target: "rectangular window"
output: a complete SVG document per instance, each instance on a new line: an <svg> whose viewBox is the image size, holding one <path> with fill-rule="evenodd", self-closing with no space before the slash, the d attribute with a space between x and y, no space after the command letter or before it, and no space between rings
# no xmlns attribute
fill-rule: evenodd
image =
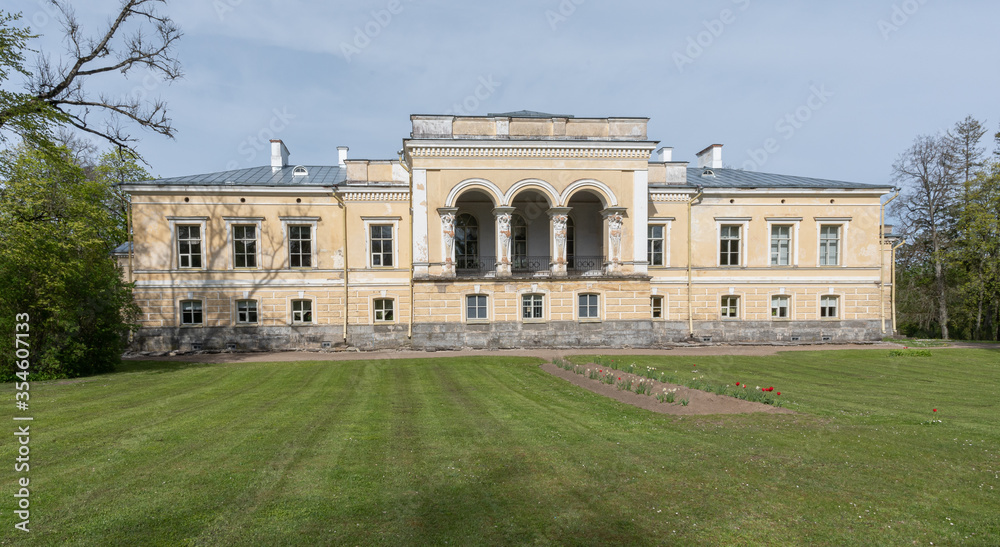
<svg viewBox="0 0 1000 547"><path fill-rule="evenodd" d="M721 225L720 246L720 265L725 266L740 266L740 238L741 226L737 225Z"/></svg>
<svg viewBox="0 0 1000 547"><path fill-rule="evenodd" d="M201 230L200 226L185 225L179 225L177 229L179 268L202 268L201 240Z"/></svg>
<svg viewBox="0 0 1000 547"><path fill-rule="evenodd" d="M650 266L664 266L664 253L665 239L664 234L665 230L663 225L650 225L648 228L647 251L647 260Z"/></svg>
<svg viewBox="0 0 1000 547"><path fill-rule="evenodd" d="M661 319L664 315L663 296L652 296L651 300L652 318L657 319Z"/></svg>
<svg viewBox="0 0 1000 547"><path fill-rule="evenodd" d="M789 296L773 296L771 302L771 312L772 318L781 319L789 317Z"/></svg>
<svg viewBox="0 0 1000 547"><path fill-rule="evenodd" d="M256 268L257 239L256 226L252 225L235 225L233 229L234 257L234 266L237 268Z"/></svg>
<svg viewBox="0 0 1000 547"><path fill-rule="evenodd" d="M822 296L820 306L820 316L824 318L838 318L838 303L839 297L830 295L832 296Z"/></svg>
<svg viewBox="0 0 1000 547"><path fill-rule="evenodd" d="M312 304L311 300L292 300L292 323L312 323Z"/></svg>
<svg viewBox="0 0 1000 547"><path fill-rule="evenodd" d="M392 322L394 318L393 310L394 302L392 299L374 299L374 318L375 322Z"/></svg>
<svg viewBox="0 0 1000 547"><path fill-rule="evenodd" d="M237 323L244 324L256 324L258 321L258 304L256 300L240 300L236 302L237 312Z"/></svg>
<svg viewBox="0 0 1000 547"><path fill-rule="evenodd" d="M599 295L595 294L579 294L579 319L599 319Z"/></svg>
<svg viewBox="0 0 1000 547"><path fill-rule="evenodd" d="M467 320L471 321L488 319L488 299L486 295L470 295L466 297L467 316Z"/></svg>
<svg viewBox="0 0 1000 547"><path fill-rule="evenodd" d="M522 319L544 319L543 299L543 295L522 295Z"/></svg>
<svg viewBox="0 0 1000 547"><path fill-rule="evenodd" d="M770 265L775 266L777 265L782 266L790 264L791 232L791 226L776 226L771 227Z"/></svg>
<svg viewBox="0 0 1000 547"><path fill-rule="evenodd" d="M197 300L188 300L184 301L181 301L181 325L201 325L203 322L203 311L202 302Z"/></svg>
<svg viewBox="0 0 1000 547"><path fill-rule="evenodd" d="M735 319L739 317L739 297L735 296L723 296L721 300L721 317L724 319Z"/></svg>
<svg viewBox="0 0 1000 547"><path fill-rule="evenodd" d="M312 266L311 262L312 254L312 230L310 225L288 225L290 264L290 268L308 268Z"/></svg>
<svg viewBox="0 0 1000 547"><path fill-rule="evenodd" d="M839 265L840 225L825 225L820 227L819 260L820 266L832 266Z"/></svg>
<svg viewBox="0 0 1000 547"><path fill-rule="evenodd" d="M393 225L370 225L371 267L393 267Z"/></svg>

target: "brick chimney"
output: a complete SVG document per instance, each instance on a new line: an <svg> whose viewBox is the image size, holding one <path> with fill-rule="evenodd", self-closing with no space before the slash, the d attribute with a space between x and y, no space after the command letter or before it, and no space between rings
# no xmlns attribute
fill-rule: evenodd
<svg viewBox="0 0 1000 547"><path fill-rule="evenodd" d="M288 166L288 159L290 154L287 148L281 140L271 140L271 162L272 172L277 172L282 168Z"/></svg>
<svg viewBox="0 0 1000 547"><path fill-rule="evenodd" d="M699 168L721 169L723 167L722 158L722 151L723 145L719 144L713 144L703 150L697 154Z"/></svg>

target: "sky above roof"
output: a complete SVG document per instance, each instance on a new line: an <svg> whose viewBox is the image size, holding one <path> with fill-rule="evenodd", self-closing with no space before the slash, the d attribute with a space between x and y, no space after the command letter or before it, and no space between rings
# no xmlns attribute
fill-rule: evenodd
<svg viewBox="0 0 1000 547"><path fill-rule="evenodd" d="M587 117L650 117L649 138L674 148L674 159L695 162L695 154L712 143L722 143L724 165L748 170L877 184L890 183L892 162L919 135L944 131L969 114L987 122L991 138L1000 121L999 89L1000 3L983 1L897 0L847 0L835 3L750 0L679 2L572 0L508 0L504 2L461 2L454 0L295 1L177 0L163 8L185 32L177 50L186 78L168 85L140 72L130 82L109 82L103 90L112 93L141 93L166 100L178 136L173 140L143 132L139 148L157 176L179 176L268 165L270 137L283 139L291 153L291 164L337 165L337 146L350 146L350 158L393 159L410 131L410 114L485 114L526 109ZM61 27L47 14L44 0L11 0L5 9L21 12L34 32L44 34L32 46L53 53L60 52ZM102 28L118 1L90 0L75 6L84 28Z"/></svg>

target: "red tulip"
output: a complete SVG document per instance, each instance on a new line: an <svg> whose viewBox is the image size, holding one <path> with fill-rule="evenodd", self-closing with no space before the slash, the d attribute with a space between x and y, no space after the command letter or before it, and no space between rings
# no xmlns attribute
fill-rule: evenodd
<svg viewBox="0 0 1000 547"><path fill-rule="evenodd" d="M780 396L781 394L781 392L777 392L777 395Z"/></svg>
<svg viewBox="0 0 1000 547"><path fill-rule="evenodd" d="M736 384L735 384L737 387L740 386L740 382L736 382Z"/></svg>
<svg viewBox="0 0 1000 547"><path fill-rule="evenodd" d="M937 411L936 407L934 410L933 408L933 412L937 412Z"/></svg>

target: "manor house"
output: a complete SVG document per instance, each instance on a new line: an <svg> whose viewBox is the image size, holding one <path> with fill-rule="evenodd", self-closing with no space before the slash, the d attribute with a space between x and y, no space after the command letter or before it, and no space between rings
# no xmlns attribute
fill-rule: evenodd
<svg viewBox="0 0 1000 547"><path fill-rule="evenodd" d="M886 235L881 198L893 189L888 186L759 173L723 167L721 144L706 147L692 166L647 137L647 118L581 118L524 111L480 116L415 115L398 159L350 159L344 146L335 165L295 165L284 142L273 140L270 166L131 183L133 241L120 248L119 257L143 314L135 349L321 349L345 344L361 348L649 347L674 343L837 342L876 340L891 330L891 241Z"/></svg>

